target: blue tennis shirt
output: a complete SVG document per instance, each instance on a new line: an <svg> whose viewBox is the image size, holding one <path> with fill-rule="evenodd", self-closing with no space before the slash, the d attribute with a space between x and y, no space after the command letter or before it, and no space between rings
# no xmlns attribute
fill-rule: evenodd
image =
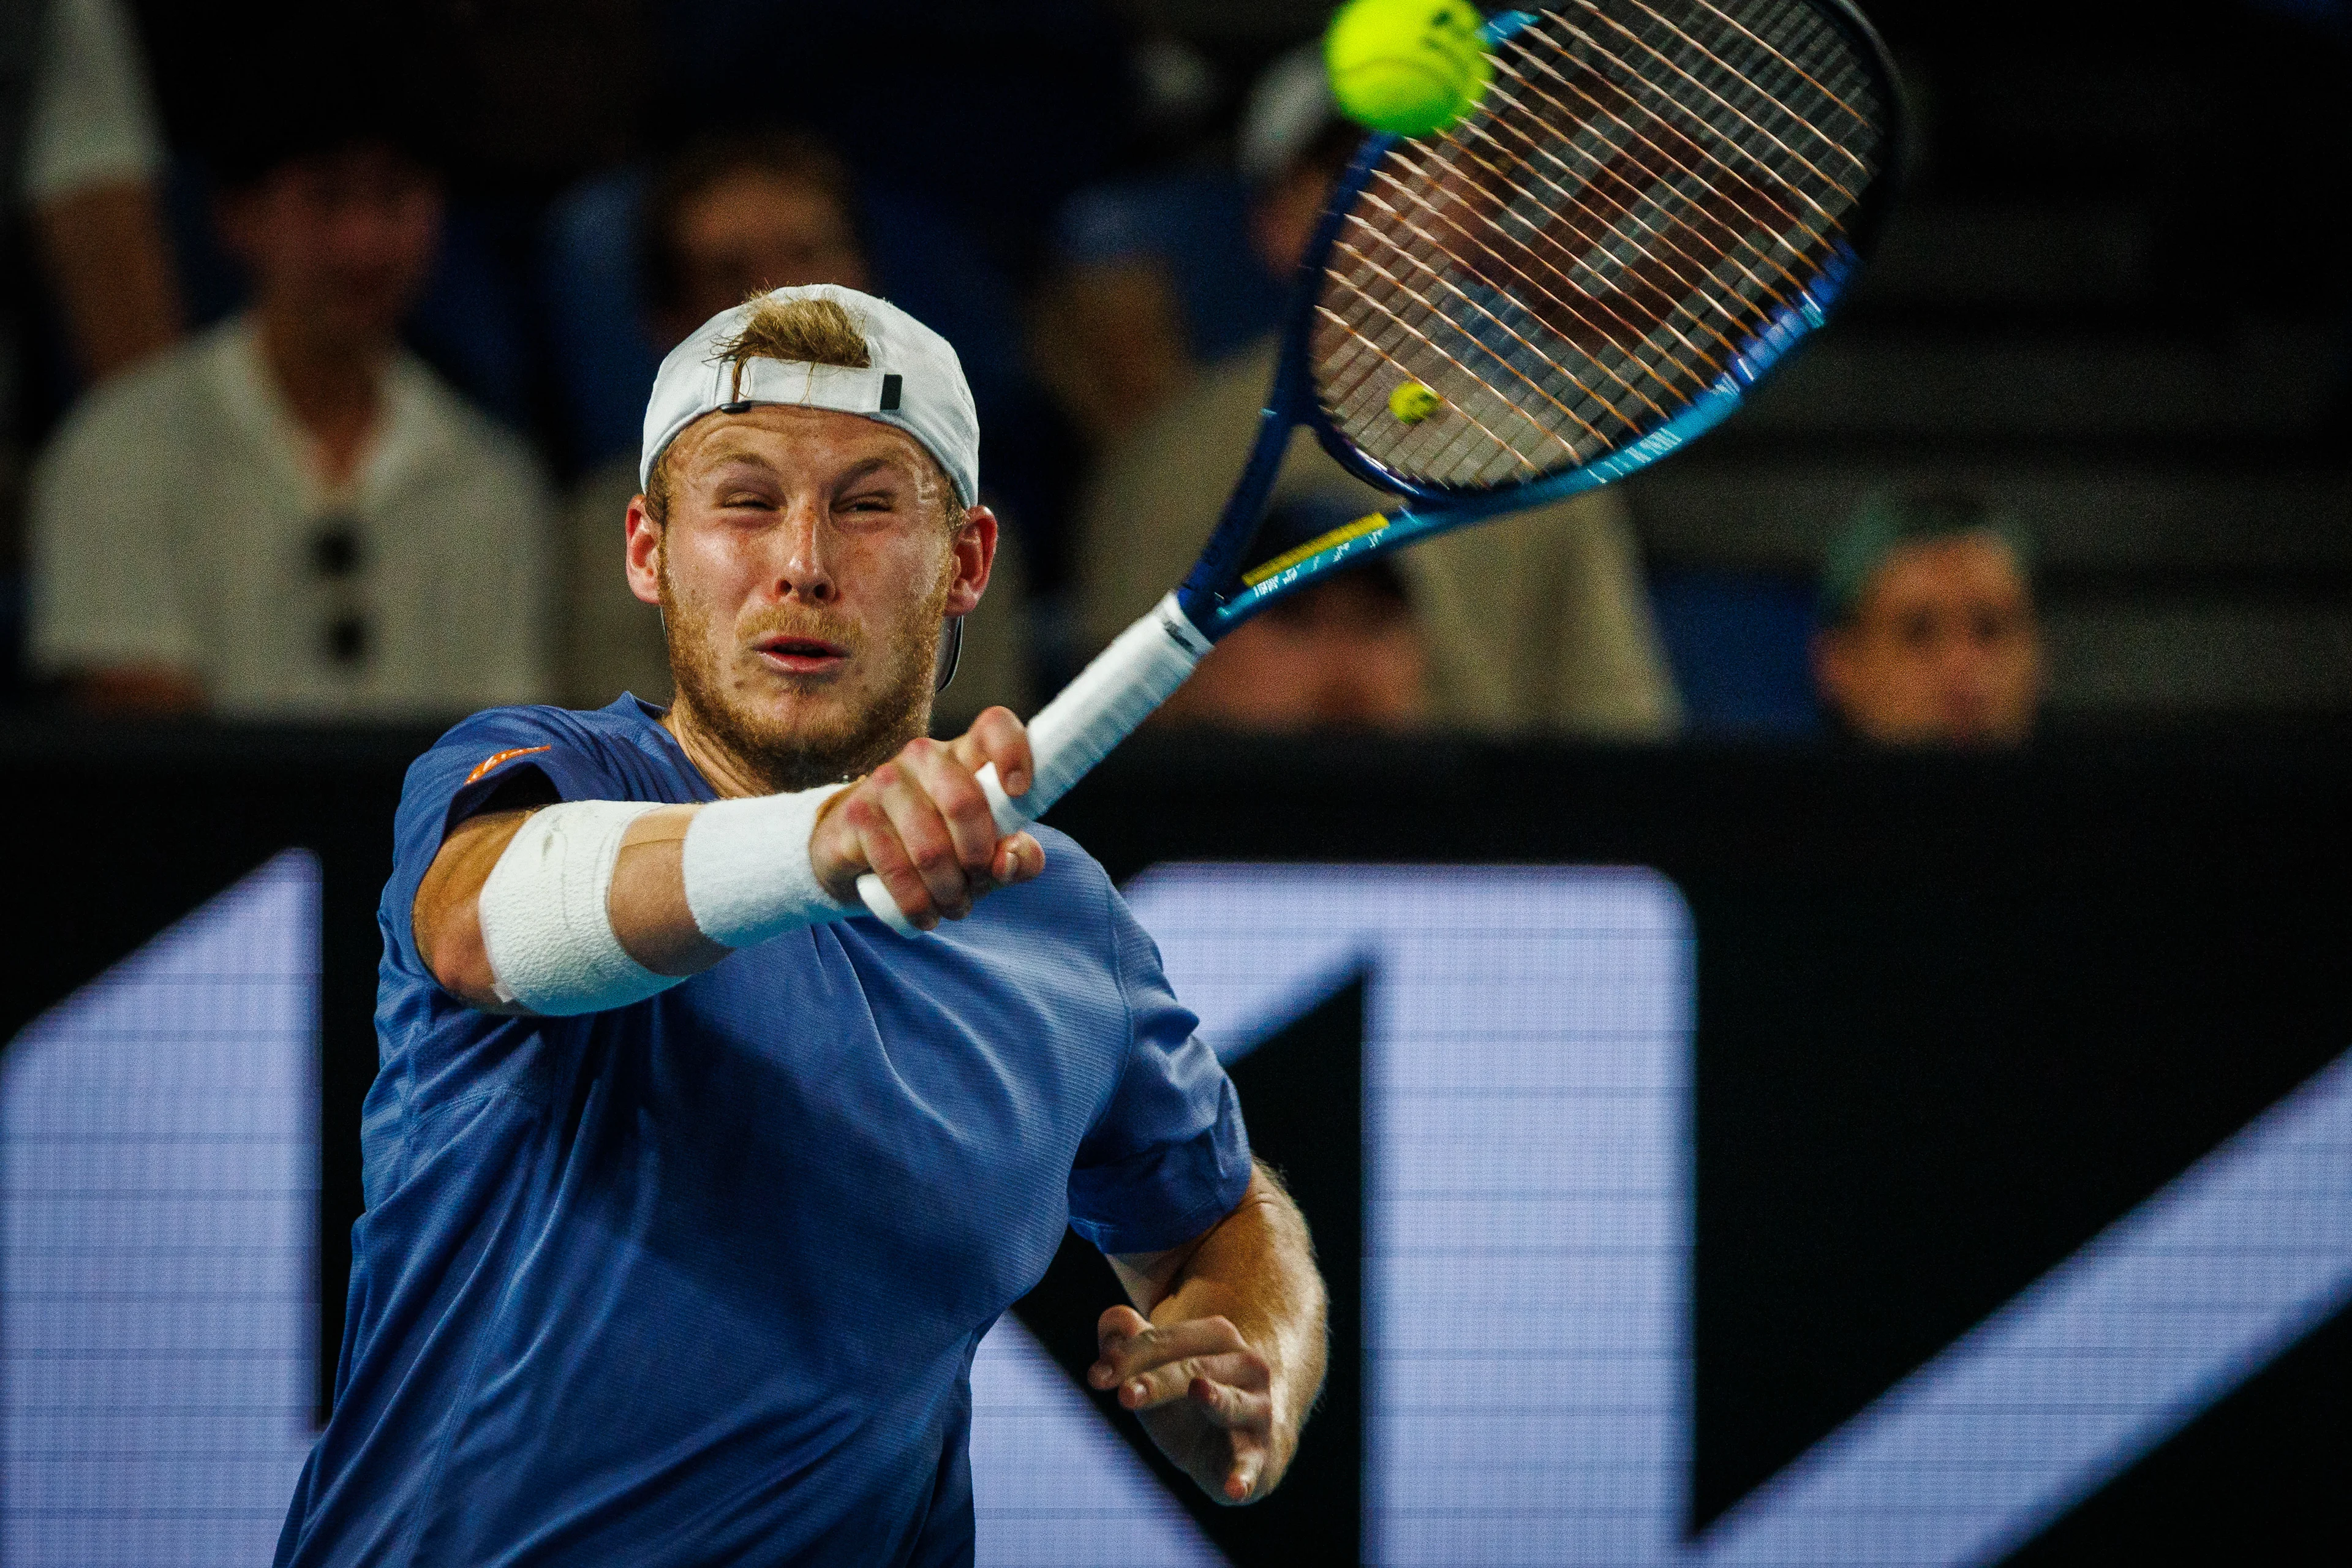
<svg viewBox="0 0 2352 1568"><path fill-rule="evenodd" d="M1155 950L1095 861L1047 829L1045 873L915 942L863 917L782 935L634 1006L572 1019L500 1018L467 1007L438 986L419 957L409 922L416 889L449 828L531 769L562 798L695 803L714 795L648 707L629 697L601 711L500 709L466 720L410 767L395 824L395 866L381 903L380 1068L363 1111L366 1213L358 1225L333 1414L300 1478L277 1555L278 1564L933 1564L971 1559L968 1370L982 1335L1045 1272L1066 1224L1108 1253L1162 1250L1191 1239L1234 1209L1250 1177L1246 1140L1233 1087L1166 985Z"/></svg>

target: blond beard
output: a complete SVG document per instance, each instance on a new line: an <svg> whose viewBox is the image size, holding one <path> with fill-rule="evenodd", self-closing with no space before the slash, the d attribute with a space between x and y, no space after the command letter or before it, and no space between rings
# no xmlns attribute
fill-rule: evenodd
<svg viewBox="0 0 2352 1568"><path fill-rule="evenodd" d="M668 658L679 700L690 712L697 725L771 792L796 791L868 773L929 729L940 634L952 573L945 570L932 591L899 622L854 651L862 657L877 651L898 660L879 692L865 710L825 726L793 725L730 693L709 616L675 595L664 552L658 560L657 575ZM751 638L776 632L836 640L837 628L820 614L780 607L733 629L727 640L730 651L739 651Z"/></svg>

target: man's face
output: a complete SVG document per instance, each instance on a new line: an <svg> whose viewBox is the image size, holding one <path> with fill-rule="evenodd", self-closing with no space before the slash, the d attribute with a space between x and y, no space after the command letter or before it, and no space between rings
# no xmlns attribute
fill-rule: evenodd
<svg viewBox="0 0 2352 1568"><path fill-rule="evenodd" d="M682 433L665 458L670 478L667 522L654 523L638 500L628 516L627 574L637 597L662 605L683 721L709 732L773 789L799 788L869 771L926 729L941 620L971 611L984 590L997 535L993 516L976 506L953 537L945 520L951 495L936 462L905 432L851 414L763 405L739 415L711 414Z"/></svg>
<svg viewBox="0 0 2352 1568"><path fill-rule="evenodd" d="M2041 648L2029 590L2013 552L1996 533L1977 532L1902 544L1891 552L1870 580L1853 624L1824 633L1816 648L1816 667L1826 697L1861 737L1889 744L2017 744L2030 735L2041 690Z"/></svg>
<svg viewBox="0 0 2352 1568"><path fill-rule="evenodd" d="M259 185L227 197L222 211L224 235L251 272L262 307L329 346L364 352L387 344L430 268L438 241L441 205L437 186L427 173L389 148L363 145L297 161L273 171Z"/></svg>
<svg viewBox="0 0 2352 1568"><path fill-rule="evenodd" d="M721 178L679 206L672 239L679 271L675 337L681 337L712 316L740 304L751 293L825 282L863 290L870 287L867 269L848 217L822 189L771 172L745 168Z"/></svg>

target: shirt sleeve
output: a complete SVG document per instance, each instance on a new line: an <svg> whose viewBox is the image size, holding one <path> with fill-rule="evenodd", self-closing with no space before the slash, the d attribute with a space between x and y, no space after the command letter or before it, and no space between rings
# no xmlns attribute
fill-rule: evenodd
<svg viewBox="0 0 2352 1568"><path fill-rule="evenodd" d="M119 0L53 0L45 21L47 33L28 119L21 179L26 200L35 206L87 188L154 179L163 168L163 153L133 28Z"/></svg>
<svg viewBox="0 0 2352 1568"><path fill-rule="evenodd" d="M1177 1247L1199 1236L1238 1206L1250 1181L1252 1163L1238 1098L1220 1062L1193 1032L1198 1019L1178 1004L1165 979L1155 946L1115 892L1110 895L1117 956L1133 1035L1127 1064L1108 1104L1078 1149L1068 1188L1072 1228L1106 1254L1152 1252Z"/></svg>
<svg viewBox="0 0 2352 1568"><path fill-rule="evenodd" d="M478 714L452 729L409 766L395 819L394 868L383 911L393 929L389 933L405 956L415 960L414 934L409 922L418 888L450 831L503 795L541 801L630 798L631 794L593 737L558 709L509 708Z"/></svg>

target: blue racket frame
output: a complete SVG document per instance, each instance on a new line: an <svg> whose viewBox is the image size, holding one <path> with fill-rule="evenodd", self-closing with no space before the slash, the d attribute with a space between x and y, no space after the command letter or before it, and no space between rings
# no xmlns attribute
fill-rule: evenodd
<svg viewBox="0 0 2352 1568"><path fill-rule="evenodd" d="M1881 173L1822 266L1821 275L1738 347L1727 371L1680 413L1626 446L1575 469L1540 479L1473 490L1407 479L1360 451L1334 427L1318 398L1309 367L1310 339L1326 263L1348 212L1387 153L1402 138L1386 132L1369 135L1336 186L1299 268L1281 338L1278 367L1251 456L1202 555L1176 591L1179 605L1202 635L1213 643L1280 595L1331 570L1510 511L1540 506L1610 483L1646 468L1724 422L1793 350L1827 322L1890 207L1907 152L1908 118L1892 58L1874 28L1847 0L1813 0L1814 7L1875 64L1888 120ZM1346 472L1374 488L1401 494L1407 503L1378 525L1304 555L1253 585L1241 582L1244 560L1258 531L1293 429L1303 424ZM1483 32L1489 49L1539 19L1539 13L1516 9L1490 18Z"/></svg>

